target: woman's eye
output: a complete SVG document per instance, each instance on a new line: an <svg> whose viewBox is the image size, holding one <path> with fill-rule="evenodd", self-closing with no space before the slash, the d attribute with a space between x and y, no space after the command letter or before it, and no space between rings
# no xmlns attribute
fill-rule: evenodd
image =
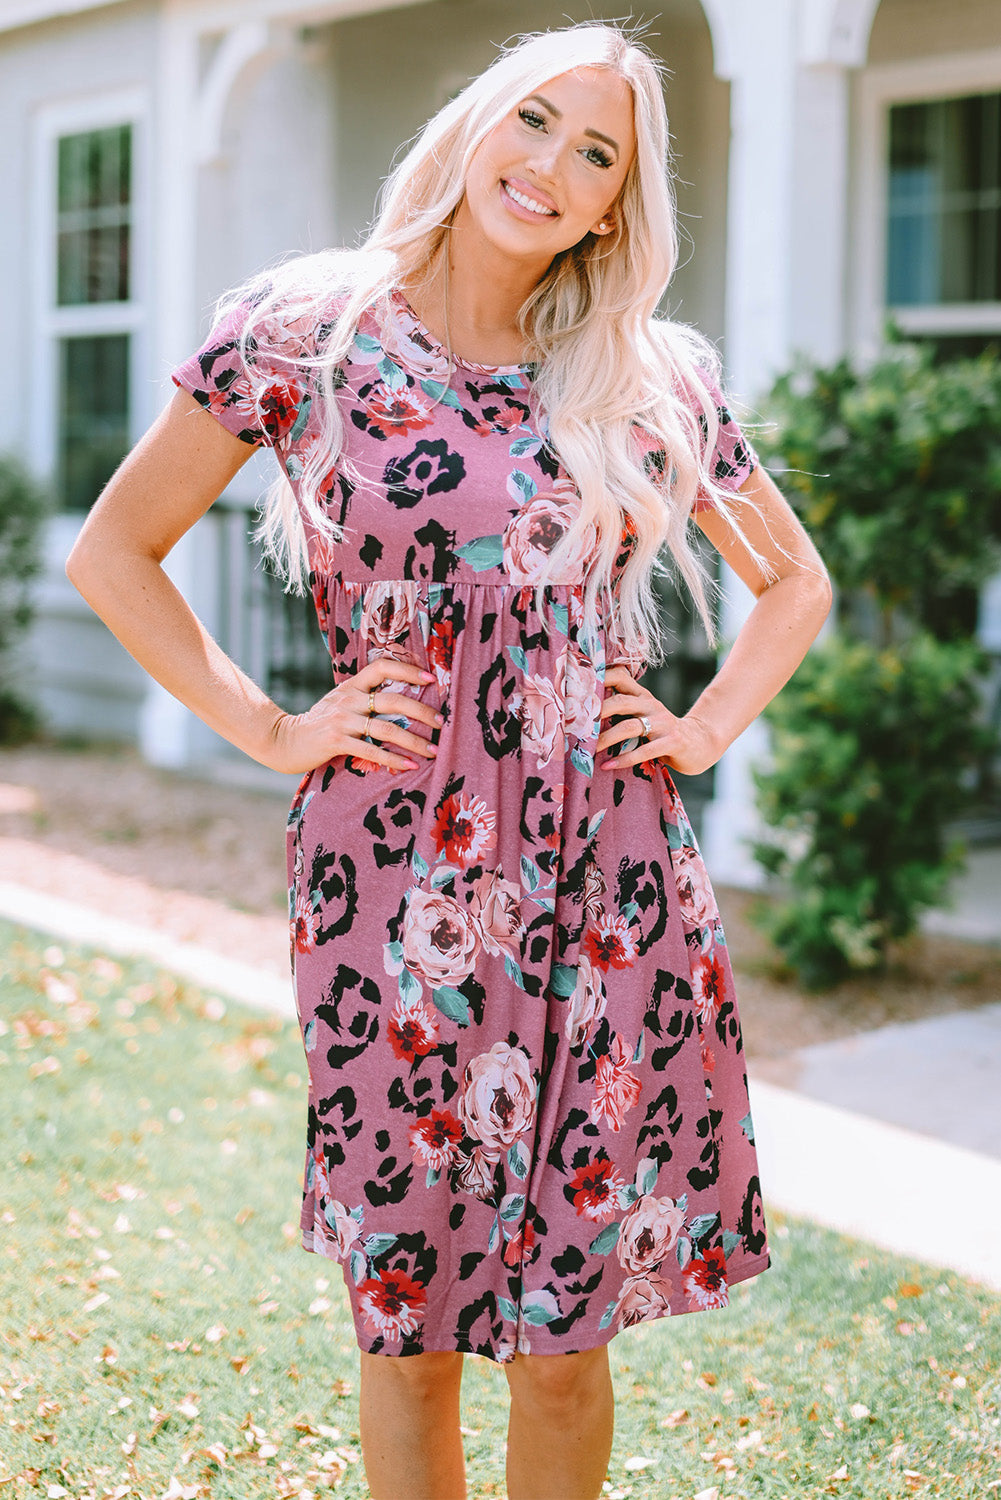
<svg viewBox="0 0 1001 1500"><path fill-rule="evenodd" d="M522 121L534 129L545 126L545 121L540 115L533 111L528 109L523 109L519 111L519 116Z"/></svg>
<svg viewBox="0 0 1001 1500"><path fill-rule="evenodd" d="M604 168L608 168L613 164L612 159L607 152L597 146L588 149L585 155L587 159Z"/></svg>

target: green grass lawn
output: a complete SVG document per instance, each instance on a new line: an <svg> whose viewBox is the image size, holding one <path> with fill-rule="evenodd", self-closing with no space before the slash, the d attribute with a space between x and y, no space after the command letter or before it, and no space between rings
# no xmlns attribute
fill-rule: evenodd
<svg viewBox="0 0 1001 1500"><path fill-rule="evenodd" d="M0 924L0 1128L5 1149L0 1204L0 1495L123 1497L367 1497L357 1434L357 1354L340 1268L300 1249L297 1228L305 1140L306 1074L297 1026L224 1003L143 963L119 963ZM735 1290L730 1308L628 1329L610 1345L618 1421L606 1494L638 1500L746 1497L1001 1497L1001 1298L948 1273L907 1261L771 1211L773 1267ZM500 1368L474 1356L465 1361L463 1411L470 1498L502 1496L507 1384ZM950 1215L958 1237L978 1205L950 1201L947 1183L928 1183L928 1213Z"/></svg>

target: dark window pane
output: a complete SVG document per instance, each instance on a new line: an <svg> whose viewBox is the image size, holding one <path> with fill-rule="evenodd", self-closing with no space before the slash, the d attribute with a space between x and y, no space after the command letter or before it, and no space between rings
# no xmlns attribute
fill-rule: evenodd
<svg viewBox="0 0 1001 1500"><path fill-rule="evenodd" d="M58 143L57 300L60 305L129 300L130 291L131 165L131 126L123 125L61 138Z"/></svg>
<svg viewBox="0 0 1001 1500"><path fill-rule="evenodd" d="M1001 300L1001 94L994 93L964 98L895 106L890 109L889 210L887 258L887 303L894 306Z"/></svg>
<svg viewBox="0 0 1001 1500"><path fill-rule="evenodd" d="M115 335L61 339L59 346L59 492L65 509L80 511L89 508L129 447L129 335Z"/></svg>

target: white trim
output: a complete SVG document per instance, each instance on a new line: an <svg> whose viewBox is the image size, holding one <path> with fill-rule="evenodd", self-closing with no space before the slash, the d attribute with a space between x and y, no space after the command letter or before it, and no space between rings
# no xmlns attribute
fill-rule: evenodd
<svg viewBox="0 0 1001 1500"><path fill-rule="evenodd" d="M941 334L992 333L1001 331L1001 302L930 304L926 306L904 305L887 307L887 315L893 319L904 332L916 334Z"/></svg>
<svg viewBox="0 0 1001 1500"><path fill-rule="evenodd" d="M855 271L850 299L850 344L866 357L873 357L881 345L884 319L893 312L885 303L888 122L890 105L959 97L1001 90L1001 48L986 48L976 52L945 54L929 59L892 63L866 69L857 75L854 117L853 171L852 260ZM994 330L998 303L968 304L982 309L983 322L959 321L956 331ZM959 308L940 307L899 309L901 328L918 313L961 314Z"/></svg>
<svg viewBox="0 0 1001 1500"><path fill-rule="evenodd" d="M128 88L91 95L76 95L42 105L36 110L32 124L32 182L29 216L32 244L30 293L34 400L29 413L29 442L33 464L41 475L52 476L57 459L58 394L57 339L73 334L130 332L130 438L136 441L148 423L147 383L143 377L148 362L146 329L149 292L150 198L149 147L149 97L146 88ZM131 162L130 301L61 306L56 303L56 151L61 136L123 124L132 127Z"/></svg>

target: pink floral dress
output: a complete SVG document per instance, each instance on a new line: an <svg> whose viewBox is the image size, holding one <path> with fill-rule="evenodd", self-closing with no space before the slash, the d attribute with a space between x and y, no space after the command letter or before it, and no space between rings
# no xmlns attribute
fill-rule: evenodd
<svg viewBox="0 0 1001 1500"><path fill-rule="evenodd" d="M728 1288L769 1266L736 997L723 931L706 871L667 766L659 760L609 772L594 763L605 667L626 660L612 618L592 637L583 632L582 599L591 539L536 609L532 583L579 501L572 481L548 450L532 401L532 367L453 366L398 293L389 316L365 315L338 378L349 467L330 468L324 487L331 513L348 528L346 541L332 548L307 527L316 610L337 684L382 655L417 663L435 675L427 688L403 687L444 714L436 758L399 772L357 756L338 756L303 776L288 819L291 961L310 1084L300 1229L304 1248L341 1264L361 1349L394 1356L453 1349L508 1362L517 1351L557 1355L599 1346L632 1324L727 1305ZM271 320L267 340L239 359L239 313L228 318L173 378L236 436L273 447L294 487L318 442L315 399L281 354L315 346L323 330ZM714 472L736 491L756 462L718 392L721 425Z"/></svg>

